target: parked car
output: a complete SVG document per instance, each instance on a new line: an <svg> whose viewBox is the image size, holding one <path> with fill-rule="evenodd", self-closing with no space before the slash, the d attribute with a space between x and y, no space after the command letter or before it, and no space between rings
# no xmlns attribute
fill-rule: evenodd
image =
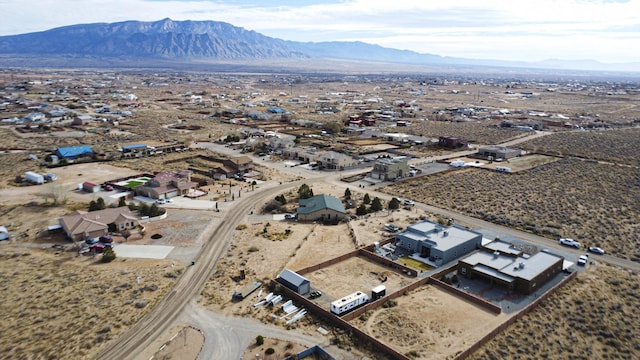
<svg viewBox="0 0 640 360"><path fill-rule="evenodd" d="M107 184L108 185L104 185L103 188L104 191L113 191L114 189L111 185Z"/></svg>
<svg viewBox="0 0 640 360"><path fill-rule="evenodd" d="M570 238L561 238L559 241L560 244L563 245L578 248L578 250L581 246L582 245L578 242Z"/></svg>
<svg viewBox="0 0 640 360"><path fill-rule="evenodd" d="M323 294L319 291L314 291L310 293L309 297L310 299L314 299L319 297Z"/></svg>
<svg viewBox="0 0 640 360"><path fill-rule="evenodd" d="M288 220L292 220L296 218L296 215L294 214L286 214L285 213L284 218Z"/></svg>
<svg viewBox="0 0 640 360"><path fill-rule="evenodd" d="M604 255L606 251L599 247L589 247L588 250L589 252L600 255Z"/></svg>
<svg viewBox="0 0 640 360"><path fill-rule="evenodd" d="M158 204L165 204L166 202L166 200L164 199L157 199L156 202Z"/></svg>
<svg viewBox="0 0 640 360"><path fill-rule="evenodd" d="M399 229L396 225L390 224L385 224L384 227L387 230L391 232L395 232L399 230Z"/></svg>
<svg viewBox="0 0 640 360"><path fill-rule="evenodd" d="M411 200L407 199L404 200L404 205L407 206L411 206L415 205L415 202Z"/></svg>
<svg viewBox="0 0 640 360"><path fill-rule="evenodd" d="M585 255L583 255L578 258L577 263L580 266L584 266L586 265L588 261L588 257Z"/></svg>

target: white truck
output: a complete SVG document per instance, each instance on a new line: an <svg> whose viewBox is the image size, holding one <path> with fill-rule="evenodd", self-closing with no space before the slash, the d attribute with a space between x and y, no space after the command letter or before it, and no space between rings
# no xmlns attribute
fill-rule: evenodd
<svg viewBox="0 0 640 360"><path fill-rule="evenodd" d="M44 184L45 180L43 175L38 173L29 171L25 173L25 179L29 182L33 184Z"/></svg>

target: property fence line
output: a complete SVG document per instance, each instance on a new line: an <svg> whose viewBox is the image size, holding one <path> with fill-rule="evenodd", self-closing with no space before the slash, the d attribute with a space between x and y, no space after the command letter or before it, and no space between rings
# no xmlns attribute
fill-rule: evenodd
<svg viewBox="0 0 640 360"><path fill-rule="evenodd" d="M574 272L568 276L524 308L524 309L514 315L489 333L484 336L464 351L456 355L456 357L452 360L463 360L478 350L483 346L518 320L520 319L537 307L541 302L545 300L556 291L565 285L578 274Z"/></svg>

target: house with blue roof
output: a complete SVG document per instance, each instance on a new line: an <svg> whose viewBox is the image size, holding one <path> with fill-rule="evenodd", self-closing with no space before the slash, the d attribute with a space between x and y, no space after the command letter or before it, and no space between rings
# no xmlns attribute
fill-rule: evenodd
<svg viewBox="0 0 640 360"><path fill-rule="evenodd" d="M299 200L299 206L296 211L298 220L303 221L314 221L318 220L324 222L339 222L344 218L346 214L344 206L340 199L327 195L323 194L308 198Z"/></svg>
<svg viewBox="0 0 640 360"><path fill-rule="evenodd" d="M65 147L61 147L56 150L56 154L59 158L69 160L73 160L84 157L94 157L94 152L91 146L85 145L78 145L80 146Z"/></svg>

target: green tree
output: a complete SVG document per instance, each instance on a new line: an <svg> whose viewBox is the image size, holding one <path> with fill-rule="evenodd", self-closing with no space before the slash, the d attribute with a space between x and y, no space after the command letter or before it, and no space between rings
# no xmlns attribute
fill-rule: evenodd
<svg viewBox="0 0 640 360"><path fill-rule="evenodd" d="M346 188L344 195L345 200L347 200L351 199L351 194L352 196L350 189L348 188Z"/></svg>
<svg viewBox="0 0 640 360"><path fill-rule="evenodd" d="M256 345L259 346L263 345L264 343L264 337L262 335L258 335L256 338Z"/></svg>
<svg viewBox="0 0 640 360"><path fill-rule="evenodd" d="M370 208L371 212L376 212L382 210L383 208L381 200L377 197L375 197L372 202Z"/></svg>
<svg viewBox="0 0 640 360"><path fill-rule="evenodd" d="M106 205L104 199L101 197L99 197L96 202L98 209L98 210L102 210L106 208Z"/></svg>
<svg viewBox="0 0 640 360"><path fill-rule="evenodd" d="M146 203L142 203L139 208L139 211L141 215L145 216L149 216L150 212L150 208L148 204Z"/></svg>
<svg viewBox="0 0 640 360"><path fill-rule="evenodd" d="M118 207L122 207L127 206L126 201L124 196L123 196L119 198Z"/></svg>
<svg viewBox="0 0 640 360"><path fill-rule="evenodd" d="M391 200L388 204L388 209L391 210L399 209L400 205L400 201L396 198L395 197L391 199Z"/></svg>
<svg viewBox="0 0 640 360"><path fill-rule="evenodd" d="M366 215L367 213L368 212L365 204L361 204L356 210L356 215L360 216L362 215Z"/></svg>
<svg viewBox="0 0 640 360"><path fill-rule="evenodd" d="M150 207L148 216L153 217L160 215L161 213L160 209L156 203L153 203Z"/></svg>
<svg viewBox="0 0 640 360"><path fill-rule="evenodd" d="M369 195L367 192L364 196L363 201L364 204L370 204L371 200Z"/></svg>
<svg viewBox="0 0 640 360"><path fill-rule="evenodd" d="M107 263L112 261L116 259L116 254L112 247L105 247L103 253L102 257L102 261L103 263Z"/></svg>
<svg viewBox="0 0 640 360"><path fill-rule="evenodd" d="M287 201L285 196L282 194L275 197L276 202L277 201L281 204L283 205L286 204Z"/></svg>
<svg viewBox="0 0 640 360"><path fill-rule="evenodd" d="M91 200L89 204L88 211L90 212L100 210L96 201L95 200Z"/></svg>
<svg viewBox="0 0 640 360"><path fill-rule="evenodd" d="M312 189L306 184L302 184L298 190L298 194L300 199L305 199L310 198L314 196Z"/></svg>

